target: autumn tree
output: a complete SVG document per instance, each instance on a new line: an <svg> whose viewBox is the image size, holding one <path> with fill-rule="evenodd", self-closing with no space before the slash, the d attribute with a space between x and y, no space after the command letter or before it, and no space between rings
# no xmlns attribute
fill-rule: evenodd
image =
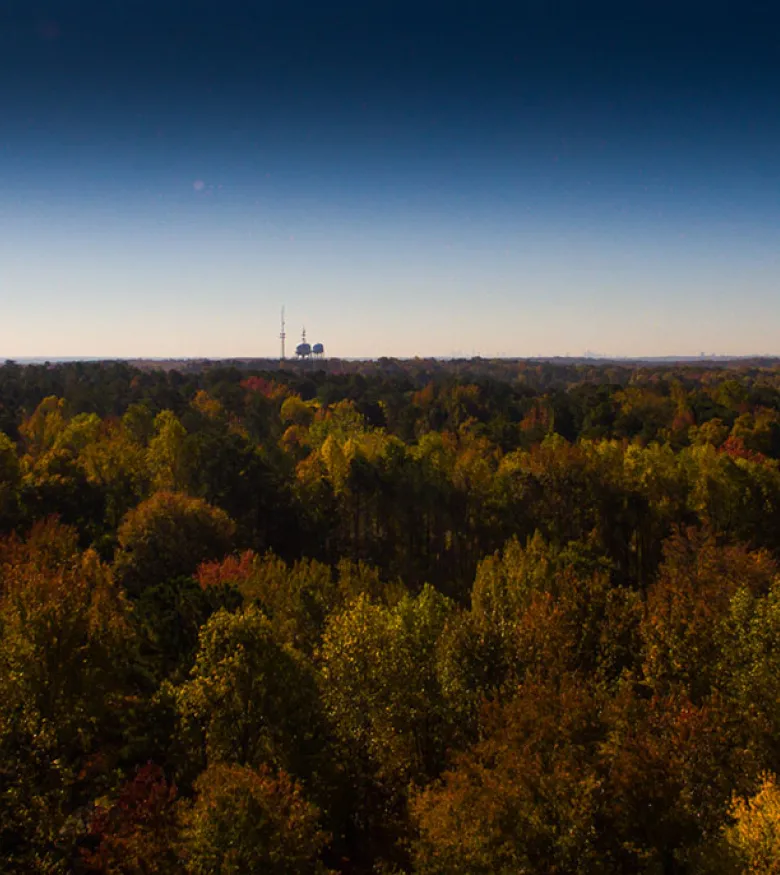
<svg viewBox="0 0 780 875"><path fill-rule="evenodd" d="M756 595L767 592L777 571L777 565L766 552L750 552L741 547L719 546L711 535L705 532L692 530L677 533L664 546L664 559L657 580L647 593L646 614L640 631L644 642L644 671L648 682L657 692L668 692L679 686L698 702L717 685L722 643L720 629L729 613L732 598L743 585Z"/></svg>
<svg viewBox="0 0 780 875"><path fill-rule="evenodd" d="M198 580L206 593L217 591L226 586L234 586L246 602L257 604L272 624L277 639L311 655L320 644L327 620L332 613L364 594L386 603L399 601L405 590L399 583L383 583L376 568L342 559L335 568L316 560L304 559L289 564L271 552L262 556L246 551L240 555L227 557L223 560L204 563L198 568Z"/></svg>
<svg viewBox="0 0 780 875"><path fill-rule="evenodd" d="M765 774L756 793L748 798L735 796L729 813L732 822L724 830L726 854L726 864L720 871L749 873L753 875L777 875L780 871L780 791L774 774Z"/></svg>
<svg viewBox="0 0 780 875"><path fill-rule="evenodd" d="M234 524L223 510L210 506L207 502L178 493L158 492L128 513L117 531L119 544L114 563L114 571L119 582L133 595L138 595L146 587L179 577L192 575L202 561L222 556L230 550L234 533Z"/></svg>
<svg viewBox="0 0 780 875"><path fill-rule="evenodd" d="M176 805L176 785L168 782L159 766L149 763L137 770L135 776L124 784L114 800L98 803L90 816L87 827L88 837L82 850L82 859L87 870L105 875L171 875L181 871L178 849L178 834L179 828Z"/></svg>
<svg viewBox="0 0 780 875"><path fill-rule="evenodd" d="M415 872L428 874L469 875L539 871L578 873L610 872L608 861L602 859L596 843L599 804L603 782L594 760L601 731L598 698L576 681L567 681L559 689L531 683L521 688L512 703L487 715L485 739L458 757L442 779L415 793L411 809L420 834L414 844Z"/></svg>
<svg viewBox="0 0 780 875"><path fill-rule="evenodd" d="M28 868L38 859L44 867L62 865L72 856L79 829L74 814L107 775L112 756L116 758L122 739L121 718L128 689L131 637L127 605L110 572L91 551L81 555L67 547L68 538L57 539L57 530L50 527L50 534L66 548L59 560L55 551L42 553L11 544L0 572L0 764L0 823L0 857L10 872Z"/></svg>
<svg viewBox="0 0 780 875"><path fill-rule="evenodd" d="M256 770L246 766L214 764L197 779L195 803L185 810L183 821L183 849L187 871L195 875L210 875L217 872L226 875L241 875L252 872L281 875L326 875L319 858L328 838L318 826L318 811L305 797L299 785L283 772L275 773L265 766Z"/></svg>

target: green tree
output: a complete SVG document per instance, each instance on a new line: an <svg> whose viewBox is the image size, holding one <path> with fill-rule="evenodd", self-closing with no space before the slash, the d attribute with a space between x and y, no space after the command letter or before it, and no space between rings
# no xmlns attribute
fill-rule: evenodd
<svg viewBox="0 0 780 875"><path fill-rule="evenodd" d="M411 780L427 780L442 769L450 737L448 714L436 672L437 644L453 608L450 602L428 586L415 598L405 597L394 607L378 606L363 595L347 610L332 617L325 631L321 653L322 695L333 729L348 749L353 749L372 764L377 780L399 787Z"/></svg>
<svg viewBox="0 0 780 875"><path fill-rule="evenodd" d="M149 443L147 454L147 462L154 488L158 490L167 491L186 492L190 486L191 470L191 461L188 455L186 439L187 431L174 413L169 410L163 410L154 420L154 434Z"/></svg>
<svg viewBox="0 0 780 875"><path fill-rule="evenodd" d="M334 753L345 780L348 803L341 830L346 837L347 855L368 869L379 861L389 864L405 864L409 828L406 810L410 782L426 782L441 771L457 729L455 712L450 711L437 675L436 648L454 606L428 586L415 598L406 596L393 607L374 604L364 594L343 611L334 613L327 624L320 654L321 694L331 730L335 737Z"/></svg>
<svg viewBox="0 0 780 875"><path fill-rule="evenodd" d="M26 451L33 459L54 448L55 442L64 429L67 418L66 413L66 400L52 395L43 399L38 405L33 413L19 425L19 433L23 441Z"/></svg>
<svg viewBox="0 0 780 875"><path fill-rule="evenodd" d="M97 487L105 500L105 520L109 533L113 536L124 515L148 494L149 477L145 449L133 440L124 428L112 424L105 427L95 439L85 443L78 453L78 463L90 484Z"/></svg>
<svg viewBox="0 0 780 875"><path fill-rule="evenodd" d="M775 578L768 593L763 594L745 580L731 598L726 616L721 617L720 627L712 632L714 643L719 649L717 661L712 671L714 684L730 704L732 710L739 715L749 738L746 745L764 768L772 770L780 767L780 654L776 645L780 637L780 578Z"/></svg>
<svg viewBox="0 0 780 875"><path fill-rule="evenodd" d="M302 657L293 649L278 642L271 624L257 607L251 605L238 612L218 611L202 627L199 647L190 679L177 687L176 698L185 729L194 744L201 738L208 764L226 762L252 766L267 764L284 769L299 777L311 777L317 772L321 744L319 712L314 677Z"/></svg>

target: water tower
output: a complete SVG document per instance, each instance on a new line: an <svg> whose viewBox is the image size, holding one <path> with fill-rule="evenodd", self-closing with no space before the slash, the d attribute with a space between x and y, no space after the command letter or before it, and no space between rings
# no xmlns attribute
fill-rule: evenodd
<svg viewBox="0 0 780 875"><path fill-rule="evenodd" d="M296 354L301 361L306 361L312 356L312 348L306 339L306 330L304 326L302 333L301 343L296 346Z"/></svg>

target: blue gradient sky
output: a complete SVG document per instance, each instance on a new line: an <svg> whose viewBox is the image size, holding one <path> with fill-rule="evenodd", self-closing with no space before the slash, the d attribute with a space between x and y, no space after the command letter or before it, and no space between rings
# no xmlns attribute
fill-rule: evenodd
<svg viewBox="0 0 780 875"><path fill-rule="evenodd" d="M286 304L290 337L302 326L333 355L607 355L780 354L780 33L773 3L586 3L582 2L446 3L436 0L333 3L94 0L3 0L0 11L0 356L242 356L278 354L279 307Z"/></svg>

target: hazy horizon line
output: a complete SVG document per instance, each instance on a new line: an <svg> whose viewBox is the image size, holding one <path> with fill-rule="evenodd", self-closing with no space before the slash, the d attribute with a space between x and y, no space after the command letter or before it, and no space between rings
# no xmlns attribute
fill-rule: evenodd
<svg viewBox="0 0 780 875"><path fill-rule="evenodd" d="M761 359L780 361L780 353L714 354L651 355L624 355L592 354L488 355L424 355L404 356L400 355L362 356L325 356L318 361L379 362L384 360L405 362L424 361L455 362L460 361L503 361L508 362L531 361L557 361L628 362L699 362L716 361L723 362ZM0 367L9 363L26 364L47 364L122 362L131 364L135 362L270 362L299 364L300 360L294 357L282 359L278 356L263 355L249 356L244 355L134 356L44 356L0 356Z"/></svg>

